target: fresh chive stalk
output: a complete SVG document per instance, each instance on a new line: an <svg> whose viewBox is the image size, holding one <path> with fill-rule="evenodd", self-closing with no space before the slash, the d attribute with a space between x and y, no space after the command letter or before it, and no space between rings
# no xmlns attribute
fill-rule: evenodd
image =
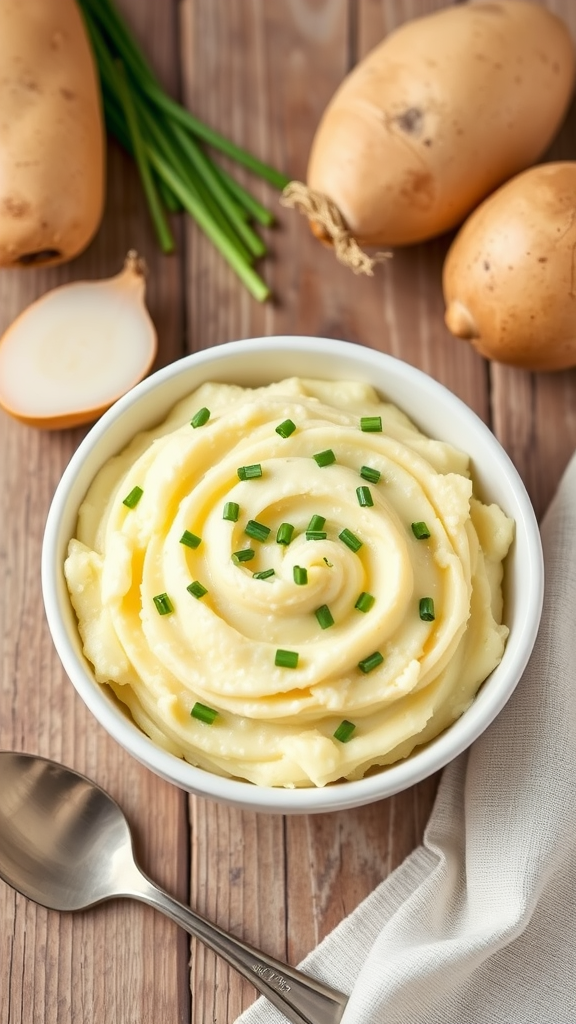
<svg viewBox="0 0 576 1024"><path fill-rule="evenodd" d="M334 453L330 448L321 452L314 454L313 457L319 467L324 467L332 464L336 461L336 457Z"/></svg>
<svg viewBox="0 0 576 1024"><path fill-rule="evenodd" d="M368 486L361 486L356 489L356 493L359 505L362 507L372 507L374 503L372 495Z"/></svg>
<svg viewBox="0 0 576 1024"><path fill-rule="evenodd" d="M225 503L223 513L223 519L228 521L237 522L239 517L239 511L240 511L238 503L230 501Z"/></svg>
<svg viewBox="0 0 576 1024"><path fill-rule="evenodd" d="M340 742L344 743L348 742L351 738L356 726L355 724L347 720L343 720L334 732L333 737Z"/></svg>
<svg viewBox="0 0 576 1024"><path fill-rule="evenodd" d="M363 673L367 674L377 668L384 661L383 656L378 650L369 656L361 660L358 664L358 666Z"/></svg>
<svg viewBox="0 0 576 1024"><path fill-rule="evenodd" d="M315 610L315 615L320 627L324 630L334 625L334 619L327 605L323 605Z"/></svg>
<svg viewBox="0 0 576 1024"><path fill-rule="evenodd" d="M418 540L424 539L428 539L431 535L429 530L425 522L415 522L411 524L411 528L414 535Z"/></svg>
<svg viewBox="0 0 576 1024"><path fill-rule="evenodd" d="M294 582L298 585L306 585L308 582L308 573L306 568L296 565L293 568L293 576Z"/></svg>
<svg viewBox="0 0 576 1024"><path fill-rule="evenodd" d="M195 549L199 546L201 542L201 538L189 531L185 530L181 537L179 542L184 545L190 548Z"/></svg>
<svg viewBox="0 0 576 1024"><path fill-rule="evenodd" d="M170 614L175 610L169 597L166 593L162 593L153 597L154 604L159 614L164 615Z"/></svg>
<svg viewBox="0 0 576 1024"><path fill-rule="evenodd" d="M318 540L322 540L327 538L327 532L319 530L306 530L306 539L313 541Z"/></svg>
<svg viewBox="0 0 576 1024"><path fill-rule="evenodd" d="M193 428L197 428L202 426L206 424L210 418L210 410L206 406L197 411L190 422L190 424Z"/></svg>
<svg viewBox="0 0 576 1024"><path fill-rule="evenodd" d="M245 549L242 549L232 553L232 559L235 564L241 564L251 560L255 557L255 553L254 549L249 548Z"/></svg>
<svg viewBox="0 0 576 1024"><path fill-rule="evenodd" d="M244 532L252 538L261 542L265 542L271 532L270 528L255 520L248 520Z"/></svg>
<svg viewBox="0 0 576 1024"><path fill-rule="evenodd" d="M278 529L276 536L276 543L284 545L289 545L293 537L294 527L291 523L282 523Z"/></svg>
<svg viewBox="0 0 576 1024"><path fill-rule="evenodd" d="M276 426L275 431L283 438L288 438L296 430L296 426L291 419L287 419Z"/></svg>
<svg viewBox="0 0 576 1024"><path fill-rule="evenodd" d="M253 579L263 580L269 578L275 574L275 570L272 568L270 568L253 574Z"/></svg>
<svg viewBox="0 0 576 1024"><path fill-rule="evenodd" d="M190 584L186 588L189 593L196 598L200 599L208 593L207 588L202 585L197 579Z"/></svg>
<svg viewBox="0 0 576 1024"><path fill-rule="evenodd" d="M208 725L212 724L218 716L218 711L197 701L191 709L191 717L192 717Z"/></svg>
<svg viewBox="0 0 576 1024"><path fill-rule="evenodd" d="M293 669L297 668L300 653L277 648L275 656L275 666Z"/></svg>
<svg viewBox="0 0 576 1024"><path fill-rule="evenodd" d="M136 485L124 499L122 503L127 507L131 509L135 508L138 503L143 495L143 489Z"/></svg>
<svg viewBox="0 0 576 1024"><path fill-rule="evenodd" d="M262 468L260 464L254 464L246 466L240 467L237 470L237 474L240 480L246 480L258 478L262 476Z"/></svg>
<svg viewBox="0 0 576 1024"><path fill-rule="evenodd" d="M322 531L325 525L326 521L325 517L315 514L311 518L309 525L308 523L307 532Z"/></svg>
<svg viewBox="0 0 576 1024"><path fill-rule="evenodd" d="M375 597L367 592L362 592L359 596L354 607L361 612L366 613L371 609L375 602Z"/></svg>
<svg viewBox="0 0 576 1024"><path fill-rule="evenodd" d="M362 466L360 470L360 476L364 479L371 483L376 484L379 482L381 475L380 471L372 467L366 466Z"/></svg>
<svg viewBox="0 0 576 1024"><path fill-rule="evenodd" d="M419 614L422 621L434 621L435 617L434 602L432 598L428 597L425 597L419 600Z"/></svg>
<svg viewBox="0 0 576 1024"><path fill-rule="evenodd" d="M363 542L352 533L349 529L345 528L339 533L339 539L353 551L356 552L362 547Z"/></svg>
<svg viewBox="0 0 576 1024"><path fill-rule="evenodd" d="M365 432L382 432L382 421L381 416L367 416L365 417L361 417L360 422L361 430Z"/></svg>

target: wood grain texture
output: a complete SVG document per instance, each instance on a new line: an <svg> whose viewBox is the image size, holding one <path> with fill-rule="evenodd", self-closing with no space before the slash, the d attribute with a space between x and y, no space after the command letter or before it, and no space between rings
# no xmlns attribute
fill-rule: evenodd
<svg viewBox="0 0 576 1024"><path fill-rule="evenodd" d="M296 964L419 843L436 791L436 777L390 799L352 812L288 817L252 814L180 793L137 765L96 724L64 676L45 624L40 589L40 552L45 517L59 477L85 430L46 434L21 426L0 414L0 561L4 584L0 602L0 747L34 751L70 764L94 777L117 798L134 824L141 865L166 888L227 929L279 957ZM447 385L492 426L518 467L541 514L576 443L576 370L558 374L528 374L486 362L468 345L451 337L443 323L441 269L451 236L396 252L371 279L353 277L311 236L304 218L280 207L276 191L234 166L233 173L276 213L278 224L263 233L270 251L261 268L275 299L263 307L251 299L219 255L189 220L174 219L179 252L168 259L159 255L134 169L114 144L109 151L107 208L103 226L87 252L70 264L50 271L0 272L0 332L28 302L55 284L116 273L128 248L137 247L149 263L148 304L160 336L158 366L195 351L238 338L271 334L307 334L346 339L401 357ZM323 109L348 69L387 33L408 19L446 6L444 0L208 0L121 0L120 4L165 85L205 121L295 178L303 178L313 134ZM61 916L32 905L0 882L0 1024L159 1024L230 1024L255 997L253 988L150 908L133 903L110 904L81 915ZM548 158L573 158L576 150L576 112L572 110ZM545 5L566 17L576 37L576 6L569 0L551 0Z"/></svg>

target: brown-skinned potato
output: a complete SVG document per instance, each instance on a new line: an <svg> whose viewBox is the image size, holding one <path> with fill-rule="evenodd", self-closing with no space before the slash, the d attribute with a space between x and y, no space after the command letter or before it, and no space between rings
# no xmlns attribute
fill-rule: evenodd
<svg viewBox="0 0 576 1024"><path fill-rule="evenodd" d="M314 194L328 197L336 207L352 237L362 246L401 246L422 241L456 227L483 198L504 181L541 158L564 117L574 87L575 51L567 26L546 8L524 0L482 0L452 6L408 22L391 33L348 75L326 108L312 145L306 183ZM307 210L315 234L326 236L320 220Z"/></svg>
<svg viewBox="0 0 576 1024"><path fill-rule="evenodd" d="M453 334L470 341L481 354L494 360L531 370L557 370L576 365L576 162L559 162L535 166L514 177L484 201L469 217L452 243L444 264L443 281L447 325Z"/></svg>
<svg viewBox="0 0 576 1024"><path fill-rule="evenodd" d="M74 0L0 0L0 267L56 264L71 259L84 249L96 231L102 215L104 196L105 147L98 78L80 11Z"/></svg>

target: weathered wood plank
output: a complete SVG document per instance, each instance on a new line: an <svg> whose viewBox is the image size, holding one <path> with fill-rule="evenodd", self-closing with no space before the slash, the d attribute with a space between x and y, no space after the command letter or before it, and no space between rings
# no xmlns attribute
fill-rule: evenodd
<svg viewBox="0 0 576 1024"><path fill-rule="evenodd" d="M40 553L45 516L58 479L85 431L38 432L0 415L0 563L4 575L0 602L0 747L33 751L62 761L94 777L118 799L134 824L144 867L170 890L186 899L188 842L185 796L131 760L96 724L63 674L45 624L40 587ZM164 918L140 904L121 902L78 915L59 915L34 906L0 882L0 1023L7 1024L87 1024L100 1019L132 1024L167 1019L180 1022L190 1019L187 975L188 939ZM119 271L128 248L136 247L149 263L148 304L160 335L159 364L174 360L182 351L181 256L167 260L158 253L135 172L127 158L113 145L108 157L108 194L104 223L90 248L79 258L61 268L0 273L0 333L32 299L64 281L106 277ZM167 6L126 0L124 5L162 77L175 89L177 85L175 22Z"/></svg>

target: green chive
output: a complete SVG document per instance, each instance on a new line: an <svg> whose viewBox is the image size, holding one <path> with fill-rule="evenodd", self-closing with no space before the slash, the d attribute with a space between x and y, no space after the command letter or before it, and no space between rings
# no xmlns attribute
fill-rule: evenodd
<svg viewBox="0 0 576 1024"><path fill-rule="evenodd" d="M296 426L291 419L286 419L277 426L274 430L283 438L287 438L296 430Z"/></svg>
<svg viewBox="0 0 576 1024"><path fill-rule="evenodd" d="M366 417L361 417L360 422L361 430L365 432L382 432L382 421L381 416L368 416Z"/></svg>
<svg viewBox="0 0 576 1024"><path fill-rule="evenodd" d="M260 464L254 464L252 465L245 466L237 468L237 474L240 480L247 480L262 477L262 468Z"/></svg>
<svg viewBox="0 0 576 1024"><path fill-rule="evenodd" d="M360 506L363 507L372 507L374 503L370 490L367 486L361 486L356 489L357 498Z"/></svg>
<svg viewBox="0 0 576 1024"><path fill-rule="evenodd" d="M160 615L166 615L172 613L174 609L169 597L165 592L161 594L153 597L153 600L157 610Z"/></svg>
<svg viewBox="0 0 576 1024"><path fill-rule="evenodd" d="M324 467L334 463L336 459L334 452L330 449L328 449L323 451L312 456L316 462L319 467Z"/></svg>
<svg viewBox="0 0 576 1024"><path fill-rule="evenodd" d="M323 630L328 628L334 624L334 619L327 605L322 605L315 611L315 615L320 626Z"/></svg>
<svg viewBox="0 0 576 1024"><path fill-rule="evenodd" d="M368 466L362 466L360 470L360 476L371 483L376 484L379 482L381 475L380 471Z"/></svg>
<svg viewBox="0 0 576 1024"><path fill-rule="evenodd" d="M358 665L362 672L366 674L378 667L384 661L382 654L377 651L359 662Z"/></svg>
<svg viewBox="0 0 576 1024"><path fill-rule="evenodd" d="M314 541L315 540L322 540L327 538L327 533L324 531L316 530L318 531L306 530L306 539Z"/></svg>
<svg viewBox="0 0 576 1024"><path fill-rule="evenodd" d="M415 522L411 524L411 528L414 535L417 539L428 539L430 536L430 532L425 522Z"/></svg>
<svg viewBox="0 0 576 1024"><path fill-rule="evenodd" d="M298 666L299 653L297 652L289 651L277 648L275 656L275 666L294 669Z"/></svg>
<svg viewBox="0 0 576 1024"><path fill-rule="evenodd" d="M420 599L419 606L419 610L420 618L424 621L435 621L434 603L433 599L429 597L424 598Z"/></svg>
<svg viewBox="0 0 576 1024"><path fill-rule="evenodd" d="M252 538L262 542L266 541L270 533L270 528L259 522L254 520L249 520L246 525L244 532Z"/></svg>
<svg viewBox="0 0 576 1024"><path fill-rule="evenodd" d="M322 531L326 522L326 518L316 514L313 515L307 528L307 532Z"/></svg>
<svg viewBox="0 0 576 1024"><path fill-rule="evenodd" d="M274 575L276 571L272 568L270 568L253 574L253 578L260 580L266 579Z"/></svg>
<svg viewBox="0 0 576 1024"><path fill-rule="evenodd" d="M207 407L203 407L194 415L191 421L190 425L194 428L202 426L209 420L210 416L210 411Z"/></svg>
<svg viewBox="0 0 576 1024"><path fill-rule="evenodd" d="M277 543L285 545L289 545L292 539L294 530L294 526L289 523L282 523L277 531L276 540Z"/></svg>
<svg viewBox="0 0 576 1024"><path fill-rule="evenodd" d="M355 552L359 550L363 542L358 539L351 531L346 528L340 532L339 537L351 550Z"/></svg>
<svg viewBox="0 0 576 1024"><path fill-rule="evenodd" d="M222 519L234 522L238 521L239 513L239 505L235 502L230 501L225 503Z"/></svg>
<svg viewBox="0 0 576 1024"><path fill-rule="evenodd" d="M217 711L199 702L196 702L191 711L191 717L192 717L206 724L210 725L214 722L218 715Z"/></svg>
<svg viewBox="0 0 576 1024"><path fill-rule="evenodd" d="M187 530L185 530L179 541L182 544L186 546L194 549L198 547L201 542L201 538Z"/></svg>
<svg viewBox="0 0 576 1024"><path fill-rule="evenodd" d="M354 723L352 723L347 720L343 720L334 733L333 737L340 742L345 743L349 741L356 727Z"/></svg>
<svg viewBox="0 0 576 1024"><path fill-rule="evenodd" d="M356 602L354 607L364 613L368 612L372 607L375 602L375 597L367 592L362 592Z"/></svg>
<svg viewBox="0 0 576 1024"><path fill-rule="evenodd" d="M308 582L308 574L306 568L295 565L293 568L293 574L294 582L298 585L306 585Z"/></svg>
<svg viewBox="0 0 576 1024"><path fill-rule="evenodd" d="M190 594L198 599L202 598L208 591L198 580L196 580L186 587L187 590Z"/></svg>
<svg viewBox="0 0 576 1024"><path fill-rule="evenodd" d="M232 554L232 559L235 564L240 564L249 561L253 559L255 555L255 551L250 548L237 551Z"/></svg>
<svg viewBox="0 0 576 1024"><path fill-rule="evenodd" d="M143 494L143 489L138 486L135 486L128 495L124 498L122 503L129 508L132 509L137 505L141 498Z"/></svg>

